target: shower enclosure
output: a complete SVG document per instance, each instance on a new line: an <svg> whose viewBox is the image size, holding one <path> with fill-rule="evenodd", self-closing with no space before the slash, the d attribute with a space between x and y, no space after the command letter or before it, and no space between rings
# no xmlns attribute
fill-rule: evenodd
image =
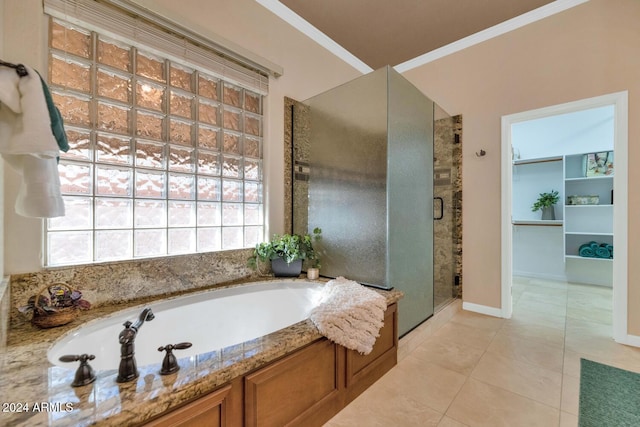
<svg viewBox="0 0 640 427"><path fill-rule="evenodd" d="M316 227L323 228L323 238L318 245L322 260L321 275L329 277L343 276L371 286L402 290L406 296L400 301L399 334L404 335L434 313L434 277L449 276L449 273L434 272L434 223L446 224L444 212L449 209L453 198L440 196L434 204L434 135L441 139L454 135L453 128L443 131L445 122L452 124L451 118L391 67L385 67L295 105L293 109L293 232L306 233ZM438 290L438 294L453 295L451 277L448 292ZM442 123L433 119L436 110L441 117ZM450 237L447 250L453 250ZM438 255L445 249L435 248ZM443 171L436 178L442 181ZM446 262L453 262L451 255Z"/></svg>

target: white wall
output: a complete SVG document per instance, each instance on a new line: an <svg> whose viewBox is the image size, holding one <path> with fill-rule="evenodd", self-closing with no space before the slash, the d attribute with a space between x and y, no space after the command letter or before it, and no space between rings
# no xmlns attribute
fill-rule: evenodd
<svg viewBox="0 0 640 427"><path fill-rule="evenodd" d="M597 108L521 122L512 125L512 143L516 158L529 159L602 151L613 150L614 112L613 105Z"/></svg>

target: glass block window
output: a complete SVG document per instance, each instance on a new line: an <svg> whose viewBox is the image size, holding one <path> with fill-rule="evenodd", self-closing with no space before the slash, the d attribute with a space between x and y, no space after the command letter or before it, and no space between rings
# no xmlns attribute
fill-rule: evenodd
<svg viewBox="0 0 640 427"><path fill-rule="evenodd" d="M47 266L66 265L252 247L263 239L264 222L262 193L263 96L216 77L205 70L183 65L147 51L143 47L129 45L53 18L50 22L49 81L54 101L62 113L71 149L60 157L59 166L66 216L47 220Z"/></svg>

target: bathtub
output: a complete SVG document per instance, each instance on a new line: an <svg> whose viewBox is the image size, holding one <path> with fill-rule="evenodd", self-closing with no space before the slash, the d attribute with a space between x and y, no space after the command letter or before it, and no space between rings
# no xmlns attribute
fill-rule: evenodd
<svg viewBox="0 0 640 427"><path fill-rule="evenodd" d="M135 322L143 308L150 307L156 317L151 321L145 322L139 330L135 342L135 358L139 367L162 362L163 354L158 352L158 347L183 342L192 342L189 349L173 351L177 358L183 358L213 351L252 340L287 327L308 318L312 309L320 302L322 283L296 280L259 282L168 299L121 311L93 321L71 331L54 343L47 353L48 360L55 365L75 370L76 365L58 361L60 356L88 353L97 356L91 363L95 370L106 370L117 369L120 361L120 345L117 337L123 329L123 323L128 320Z"/></svg>

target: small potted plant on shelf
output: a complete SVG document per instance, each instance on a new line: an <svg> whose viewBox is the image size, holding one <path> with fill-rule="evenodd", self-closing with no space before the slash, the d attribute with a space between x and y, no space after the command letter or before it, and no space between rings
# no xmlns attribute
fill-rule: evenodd
<svg viewBox="0 0 640 427"><path fill-rule="evenodd" d="M271 241L257 244L254 250L253 255L249 260L250 267L258 268L258 262L264 262L271 261L271 267L276 277L295 277L301 274L303 260L307 259L312 260L317 260L317 255L313 247L313 241L320 238L321 231L318 227L313 230L313 236L308 234L303 235L293 234L274 235Z"/></svg>
<svg viewBox="0 0 640 427"><path fill-rule="evenodd" d="M558 191L553 190L549 192L540 193L539 197L533 205L531 210L534 212L539 210L543 211L542 212L541 220L555 220L555 213L554 206L559 200Z"/></svg>

